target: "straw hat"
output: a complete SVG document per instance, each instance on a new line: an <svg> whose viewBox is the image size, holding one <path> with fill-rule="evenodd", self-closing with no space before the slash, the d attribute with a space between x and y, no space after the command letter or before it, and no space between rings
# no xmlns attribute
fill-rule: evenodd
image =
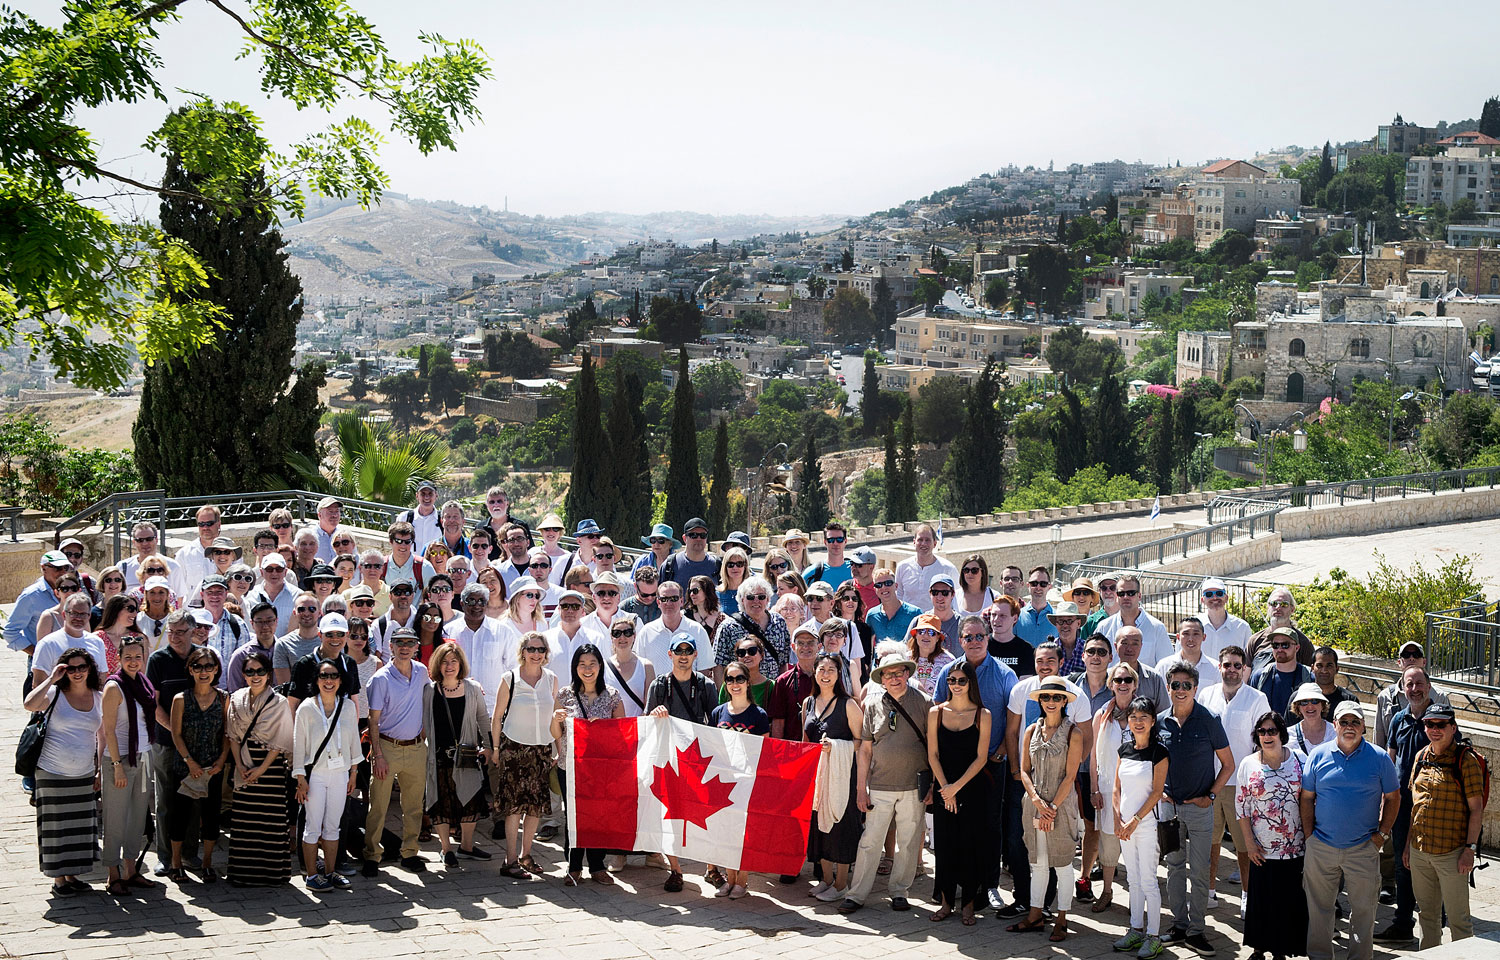
<svg viewBox="0 0 1500 960"><path fill-rule="evenodd" d="M1050 693L1055 694L1059 693L1065 695L1070 705L1077 697L1077 693L1070 688L1066 680L1058 676L1051 676L1042 680L1036 688L1029 694L1028 699L1035 701L1039 700L1040 695Z"/></svg>

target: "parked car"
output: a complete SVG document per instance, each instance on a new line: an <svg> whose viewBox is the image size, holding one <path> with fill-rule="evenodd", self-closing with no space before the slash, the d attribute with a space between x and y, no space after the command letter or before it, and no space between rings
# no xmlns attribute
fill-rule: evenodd
<svg viewBox="0 0 1500 960"><path fill-rule="evenodd" d="M1492 363L1489 361L1484 361L1477 364L1474 369L1472 376L1472 382L1474 386L1483 389L1488 389L1491 381L1491 375Z"/></svg>

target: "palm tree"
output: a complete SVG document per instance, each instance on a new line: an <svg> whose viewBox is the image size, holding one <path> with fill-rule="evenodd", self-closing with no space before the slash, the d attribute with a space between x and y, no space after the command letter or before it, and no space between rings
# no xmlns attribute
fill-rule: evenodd
<svg viewBox="0 0 1500 960"><path fill-rule="evenodd" d="M418 484L426 480L440 486L446 481L450 466L449 450L435 435L426 433L398 435L388 426L372 424L351 414L343 414L333 420L338 458L327 468L302 454L291 455L287 461L309 490L388 504L410 503Z"/></svg>

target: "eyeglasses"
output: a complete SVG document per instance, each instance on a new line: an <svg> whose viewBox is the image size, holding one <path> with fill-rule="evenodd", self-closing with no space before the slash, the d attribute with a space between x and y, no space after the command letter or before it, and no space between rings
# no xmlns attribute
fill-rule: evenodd
<svg viewBox="0 0 1500 960"><path fill-rule="evenodd" d="M1002 576L1001 578L1002 582L1020 582L1022 578L1018 576Z"/></svg>
<svg viewBox="0 0 1500 960"><path fill-rule="evenodd" d="M1115 591L1118 597L1128 598L1138 596L1140 591L1138 590L1132 590L1123 589Z"/></svg>
<svg viewBox="0 0 1500 960"><path fill-rule="evenodd" d="M1270 727L1268 728L1258 728L1256 731L1257 736L1265 737L1268 736L1279 736L1280 731L1275 727Z"/></svg>
<svg viewBox="0 0 1500 960"><path fill-rule="evenodd" d="M759 646L743 648L737 650L735 655L739 658L744 658L759 655L763 652Z"/></svg>
<svg viewBox="0 0 1500 960"><path fill-rule="evenodd" d="M231 574L229 578L232 581L239 582L252 583L255 579L252 574L244 573L238 573L236 574Z"/></svg>
<svg viewBox="0 0 1500 960"><path fill-rule="evenodd" d="M785 562L769 562L765 565L765 569L770 572L779 572L787 570L790 565Z"/></svg>
<svg viewBox="0 0 1500 960"><path fill-rule="evenodd" d="M596 598L614 598L620 596L620 591L616 589L601 589L593 591Z"/></svg>
<svg viewBox="0 0 1500 960"><path fill-rule="evenodd" d="M528 646L523 649L523 653L532 654L545 654L549 651L546 647Z"/></svg>
<svg viewBox="0 0 1500 960"><path fill-rule="evenodd" d="M449 586L437 585L428 588L427 592L431 595L444 595L451 594L454 590Z"/></svg>
<svg viewBox="0 0 1500 960"><path fill-rule="evenodd" d="M877 581L873 583L874 588L879 589L884 589L892 587L896 584L894 579L882 579L884 580Z"/></svg>
<svg viewBox="0 0 1500 960"><path fill-rule="evenodd" d="M1443 729L1451 725L1450 721L1444 720L1425 720L1422 725L1427 729Z"/></svg>
<svg viewBox="0 0 1500 960"><path fill-rule="evenodd" d="M460 601L462 606L483 606L487 603L483 598L475 596Z"/></svg>
<svg viewBox="0 0 1500 960"><path fill-rule="evenodd" d="M196 525L200 528L211 528L220 524L220 520L213 520L211 521L198 521Z"/></svg>
<svg viewBox="0 0 1500 960"><path fill-rule="evenodd" d="M988 638L985 634L972 633L962 635L962 642L967 643L983 643L987 642Z"/></svg>
<svg viewBox="0 0 1500 960"><path fill-rule="evenodd" d="M745 598L747 602L764 602L769 599L768 595L763 593L758 593L754 594L748 595Z"/></svg>
<svg viewBox="0 0 1500 960"><path fill-rule="evenodd" d="M529 543L528 538L521 536L511 536L503 539L502 543L510 545L519 544L524 544Z"/></svg>
<svg viewBox="0 0 1500 960"><path fill-rule="evenodd" d="M1047 703L1066 702L1068 698L1066 694L1049 694L1038 694L1038 702Z"/></svg>
<svg viewBox="0 0 1500 960"><path fill-rule="evenodd" d="M929 590L931 596L936 596L947 597L952 596L953 592L952 590L943 588Z"/></svg>
<svg viewBox="0 0 1500 960"><path fill-rule="evenodd" d="M1268 606L1273 607L1291 607L1291 601L1285 600L1272 600L1274 601L1269 601Z"/></svg>
<svg viewBox="0 0 1500 960"><path fill-rule="evenodd" d="M676 603L681 602L682 596L678 594L667 595L658 593L655 595L659 603Z"/></svg>
<svg viewBox="0 0 1500 960"><path fill-rule="evenodd" d="M967 678L960 676L954 676L948 678L947 683L950 688L955 687L964 687L968 685L968 681Z"/></svg>
<svg viewBox="0 0 1500 960"><path fill-rule="evenodd" d="M190 669L194 672L212 672L217 669L216 665L211 662L202 662L191 665ZM70 671L75 668L69 667Z"/></svg>
<svg viewBox="0 0 1500 960"><path fill-rule="evenodd" d="M626 627L627 628L611 629L611 636L614 637L634 636L635 632L634 628Z"/></svg>
<svg viewBox="0 0 1500 960"><path fill-rule="evenodd" d="M70 674L83 674L88 672L89 668L89 664L68 664L65 671Z"/></svg>
<svg viewBox="0 0 1500 960"><path fill-rule="evenodd" d="M289 522L283 522L279 523L270 524L273 529L282 530L290 529L293 525Z"/></svg>
<svg viewBox="0 0 1500 960"><path fill-rule="evenodd" d="M136 543L149 543L158 541L158 537L154 535L150 536L136 536L132 538Z"/></svg>
<svg viewBox="0 0 1500 960"><path fill-rule="evenodd" d="M338 681L342 679L341 673L333 672L324 672L320 671L317 678L321 681L331 680L334 681Z"/></svg>
<svg viewBox="0 0 1500 960"><path fill-rule="evenodd" d="M1028 581L1028 585L1032 587L1045 587L1050 585L1050 581L1046 580L1034 580Z"/></svg>
<svg viewBox="0 0 1500 960"><path fill-rule="evenodd" d="M261 677L266 676L269 672L263 668L250 668L242 670L242 676L246 678Z"/></svg>
<svg viewBox="0 0 1500 960"><path fill-rule="evenodd" d="M1341 727L1363 727L1363 722L1360 718L1345 717L1338 720L1338 725Z"/></svg>
<svg viewBox="0 0 1500 960"><path fill-rule="evenodd" d="M1111 679L1112 684L1119 685L1131 685L1136 683L1136 679L1128 676L1118 676Z"/></svg>
<svg viewBox="0 0 1500 960"><path fill-rule="evenodd" d="M844 536L831 537L825 536L825 543L834 544L840 544L845 543L847 538Z"/></svg>
<svg viewBox="0 0 1500 960"><path fill-rule="evenodd" d="M376 602L372 599L364 598L350 600L350 606L374 606Z"/></svg>
<svg viewBox="0 0 1500 960"><path fill-rule="evenodd" d="M746 684L749 682L747 676L739 675L734 675L732 676L727 676L725 680L726 685L733 684Z"/></svg>
<svg viewBox="0 0 1500 960"><path fill-rule="evenodd" d="M278 622L278 618L274 616L262 616L264 617L252 618L252 624L258 626L275 626Z"/></svg>
<svg viewBox="0 0 1500 960"><path fill-rule="evenodd" d="M1190 691L1194 689L1196 685L1190 681L1171 681L1168 687L1173 691Z"/></svg>
<svg viewBox="0 0 1500 960"><path fill-rule="evenodd" d="M1095 648L1086 648L1084 652L1085 656L1101 657L1110 655L1108 649Z"/></svg>
<svg viewBox="0 0 1500 960"><path fill-rule="evenodd" d="M1204 599L1223 599L1226 595L1224 590L1206 590L1201 593Z"/></svg>

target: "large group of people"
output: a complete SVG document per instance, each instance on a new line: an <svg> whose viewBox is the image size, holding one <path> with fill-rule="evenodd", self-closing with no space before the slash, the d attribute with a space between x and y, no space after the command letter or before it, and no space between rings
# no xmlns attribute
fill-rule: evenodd
<svg viewBox="0 0 1500 960"><path fill-rule="evenodd" d="M533 846L563 835L563 884L606 883L646 858L666 868L665 891L683 891L687 866L675 857L572 847L566 833L566 741L575 721L652 716L821 745L819 787L807 844L808 895L848 915L869 905L881 876L890 909L906 911L931 849L931 920L972 924L992 909L1010 931L1067 940L1074 909L1103 913L1128 883L1128 929L1113 948L1149 960L1173 944L1209 957L1206 921L1220 882L1241 885L1245 943L1256 957L1332 957L1336 916L1348 915L1348 955L1369 959L1374 941L1438 943L1445 923L1455 939L1472 935L1466 882L1478 851L1483 769L1414 642L1398 651L1402 676L1369 711L1338 683L1338 654L1301 633L1290 590L1272 591L1261 632L1228 611L1226 583L1212 576L1200 584L1201 610L1168 628L1147 610L1141 575L1127 571L1055 585L1048 567L1001 566L996 582L982 554L947 562L930 525L916 529L910 557L888 565L830 521L819 558L795 529L757 560L748 535L731 532L714 550L704 519L652 526L633 564L593 519L574 523L575 550L562 546L563 519L551 514L533 528L511 516L504 490L489 490L480 523L424 483L377 547L342 523L342 504L328 497L303 531L280 509L251 537L252 557L224 533L218 508L197 510L197 539L167 557L152 523L135 525L132 558L92 572L76 539L42 555L39 579L20 593L3 630L9 648L30 658L23 706L48 722L35 774L24 783L35 804L40 868L59 897L91 890L84 876L103 866L109 895L132 897L168 881L270 886L299 875L310 891L346 886L383 869L429 870L428 842L445 868L499 858L498 874L519 883L546 877ZM702 874L718 898L748 896L746 871L707 864ZM1390 850L1393 920L1376 933L1384 847ZM1227 843L1236 868L1221 878L1217 860ZM155 880L144 870L148 846L160 860Z"/></svg>

